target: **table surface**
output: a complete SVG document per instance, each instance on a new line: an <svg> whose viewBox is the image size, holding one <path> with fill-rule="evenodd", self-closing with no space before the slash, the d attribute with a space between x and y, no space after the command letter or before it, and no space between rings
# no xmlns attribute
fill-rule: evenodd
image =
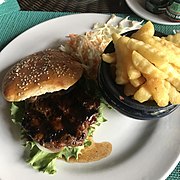
<svg viewBox="0 0 180 180"><path fill-rule="evenodd" d="M126 3L125 0L39 0L18 0L20 6L22 10L37 11L47 11L74 12L79 12L83 13L87 12L94 13L116 13L129 14L133 14L133 13L129 8Z"/></svg>

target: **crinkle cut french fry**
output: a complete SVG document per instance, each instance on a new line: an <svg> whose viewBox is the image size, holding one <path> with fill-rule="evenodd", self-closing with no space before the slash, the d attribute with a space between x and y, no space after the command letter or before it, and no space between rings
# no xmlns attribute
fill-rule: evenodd
<svg viewBox="0 0 180 180"><path fill-rule="evenodd" d="M178 90L176 91L180 91L180 78L179 77L177 78L167 78L167 82L168 81Z"/></svg>
<svg viewBox="0 0 180 180"><path fill-rule="evenodd" d="M132 51L129 50L128 54L127 55L125 60L126 64L126 68L129 80L131 80L139 78L141 76L141 72L137 69L135 67L132 61Z"/></svg>
<svg viewBox="0 0 180 180"><path fill-rule="evenodd" d="M138 71L135 67L132 62L132 51L127 48L127 43L129 39L128 37L120 37L117 42L119 47L119 48L123 49L121 51L123 57L125 58L123 58L125 65L126 63L126 68L128 77L131 81L131 79L136 79L140 77L141 75L140 71Z"/></svg>
<svg viewBox="0 0 180 180"><path fill-rule="evenodd" d="M172 64L172 65L177 72L180 73L180 67L178 67Z"/></svg>
<svg viewBox="0 0 180 180"><path fill-rule="evenodd" d="M151 37L158 42L164 47L166 47L167 50L172 51L178 55L179 55L180 51L180 48L175 45L174 43L169 41L165 39L160 38L160 37L155 36Z"/></svg>
<svg viewBox="0 0 180 180"><path fill-rule="evenodd" d="M167 41L155 36L151 37L149 37L145 35L146 36L142 36L137 40L140 40L154 47L155 48L159 49L162 53L163 51L165 55L166 53L166 57L169 59L169 63L172 63L176 65L180 66L180 60L179 62L180 56L180 48L176 47L173 43Z"/></svg>
<svg viewBox="0 0 180 180"><path fill-rule="evenodd" d="M165 39L169 41L174 43L176 46L180 47L180 33L177 33L173 35L169 35L166 37L162 37L162 39Z"/></svg>
<svg viewBox="0 0 180 180"><path fill-rule="evenodd" d="M113 43L116 44L118 40L121 36L120 34L114 33L112 35Z"/></svg>
<svg viewBox="0 0 180 180"><path fill-rule="evenodd" d="M138 89L134 95L134 99L140 102L141 103L142 103L149 100L151 97L152 96L150 91L148 90L147 85L146 83L144 84Z"/></svg>
<svg viewBox="0 0 180 180"><path fill-rule="evenodd" d="M147 85L148 89L152 95L153 97L153 98L157 104L157 105L161 107L166 106L169 104L169 92L167 88L166 89L165 81L167 80L156 78L149 78L151 79L147 79Z"/></svg>
<svg viewBox="0 0 180 180"><path fill-rule="evenodd" d="M103 61L107 62L108 63L115 63L116 61L116 57L115 53L103 53L102 56Z"/></svg>
<svg viewBox="0 0 180 180"><path fill-rule="evenodd" d="M154 25L153 26L152 22L149 21L141 27L138 31L131 35L133 36L130 37L137 39L140 37L145 35L151 37L153 36L155 32Z"/></svg>
<svg viewBox="0 0 180 180"><path fill-rule="evenodd" d="M149 75L154 78L159 78L166 79L168 77L165 73L161 71L157 68L145 58L142 55L135 51L133 51L132 56L132 61L134 65L141 73Z"/></svg>
<svg viewBox="0 0 180 180"><path fill-rule="evenodd" d="M169 59L169 63L171 63L179 67L180 67L180 48L176 46L171 42L168 41L164 39L162 39L158 37L155 36L151 39L154 39L155 43L154 41L154 47L158 48L158 46L160 50L165 53L167 58Z"/></svg>
<svg viewBox="0 0 180 180"><path fill-rule="evenodd" d="M165 72L168 76L167 81L169 81L179 92L180 90L180 74L171 64L167 64L167 66L163 66L165 67L161 68L161 71Z"/></svg>
<svg viewBox="0 0 180 180"><path fill-rule="evenodd" d="M167 66L162 67L158 68L169 76L167 77L176 77L180 75L180 74L177 69L177 68L170 64L165 65Z"/></svg>
<svg viewBox="0 0 180 180"><path fill-rule="evenodd" d="M128 83L129 81L126 68L127 67L126 64L125 60L126 58L126 51L124 51L124 46L120 43L119 42L120 37L114 44L116 55L116 80L115 78L116 83L121 85L124 84Z"/></svg>
<svg viewBox="0 0 180 180"><path fill-rule="evenodd" d="M131 55L129 65L127 67L127 73L130 81L131 80L138 79L140 76L141 78L141 72L135 68L132 62L132 57Z"/></svg>
<svg viewBox="0 0 180 180"><path fill-rule="evenodd" d="M142 75L141 77L138 77L140 78L130 80L130 82L134 87L138 87L142 85L146 80Z"/></svg>
<svg viewBox="0 0 180 180"><path fill-rule="evenodd" d="M147 59L152 63L156 65L155 66L159 67L165 65L163 64L167 64L169 61L169 60L165 53L161 52L159 49L155 48L152 46L143 42L144 41L140 41L135 39L130 39L129 37L129 40L127 44L127 47L133 51L135 50L136 51L141 54L141 55Z"/></svg>
<svg viewBox="0 0 180 180"><path fill-rule="evenodd" d="M115 82L120 85L121 85L125 84L129 82L127 73L126 69L126 65L122 62L117 62L116 65L116 75Z"/></svg>
<svg viewBox="0 0 180 180"><path fill-rule="evenodd" d="M169 95L169 99L170 103L176 105L176 104L180 104L180 92L177 91L175 87L171 85L167 80L165 83L165 85L168 90Z"/></svg>

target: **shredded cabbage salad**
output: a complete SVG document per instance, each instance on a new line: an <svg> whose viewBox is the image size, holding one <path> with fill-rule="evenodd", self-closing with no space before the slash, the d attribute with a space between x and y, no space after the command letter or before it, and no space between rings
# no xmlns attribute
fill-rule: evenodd
<svg viewBox="0 0 180 180"><path fill-rule="evenodd" d="M68 40L62 45L60 47L61 50L66 52L77 58L82 64L84 67L89 78L95 79L97 75L97 71L99 63L101 60L101 54L112 39L111 35L114 33L118 33L121 34L128 31L141 28L140 27L142 22L134 21L129 20L129 17L120 20L114 13L106 23L96 23L90 31L82 35L76 34L70 34L67 36Z"/></svg>

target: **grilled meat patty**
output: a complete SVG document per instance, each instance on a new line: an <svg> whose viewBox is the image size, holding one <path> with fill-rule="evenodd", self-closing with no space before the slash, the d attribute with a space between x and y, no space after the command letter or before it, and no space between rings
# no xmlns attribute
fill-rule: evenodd
<svg viewBox="0 0 180 180"><path fill-rule="evenodd" d="M69 92L65 91L61 91L52 93L30 98L25 101L25 116L22 125L29 136L34 140L43 146L54 151L62 147L67 146L77 146L82 145L87 136L89 126L96 122L96 117L98 112L98 108L100 104L100 100L95 96L93 92L90 92L87 88L83 86L78 82L73 89Z"/></svg>

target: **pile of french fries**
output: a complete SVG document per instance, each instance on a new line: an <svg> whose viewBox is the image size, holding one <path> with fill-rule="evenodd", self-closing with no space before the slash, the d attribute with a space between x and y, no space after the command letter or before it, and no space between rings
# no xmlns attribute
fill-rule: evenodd
<svg viewBox="0 0 180 180"><path fill-rule="evenodd" d="M125 95L130 96L141 103L150 100L154 100L158 106L163 107L168 105L169 103L174 104L180 104L180 38L180 32L175 35L170 35L166 37L159 37L155 36L155 32L154 25L149 21L144 25L130 37L122 36L118 34L112 34L112 37L115 49L115 52L113 53L102 54L102 59L106 62L111 63L115 63L116 71L116 75L115 82L120 85L124 85L124 91Z"/></svg>

